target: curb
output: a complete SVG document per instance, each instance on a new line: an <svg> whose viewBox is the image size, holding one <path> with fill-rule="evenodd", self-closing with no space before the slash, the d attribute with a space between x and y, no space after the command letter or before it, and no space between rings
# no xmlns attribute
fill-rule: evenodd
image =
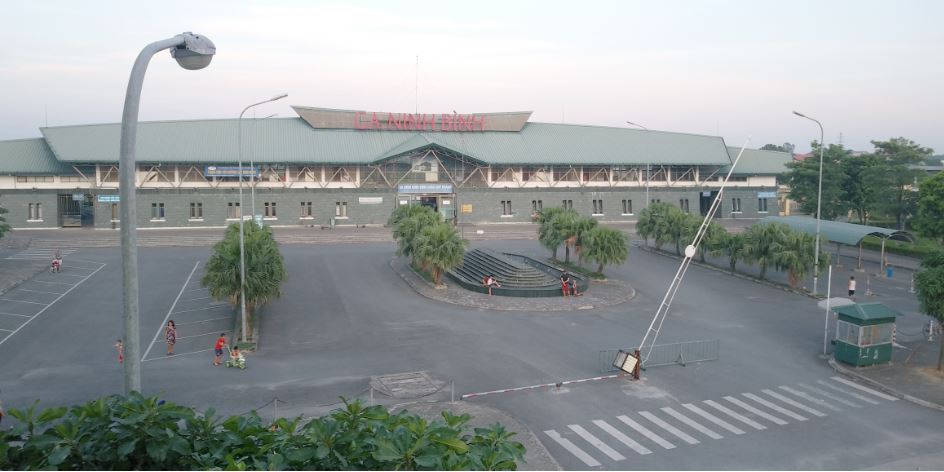
<svg viewBox="0 0 944 472"><path fill-rule="evenodd" d="M859 380L886 393L918 405L924 407L944 412L944 406L906 394L887 386L864 375L839 365L834 358L829 358L827 362L836 372Z"/></svg>

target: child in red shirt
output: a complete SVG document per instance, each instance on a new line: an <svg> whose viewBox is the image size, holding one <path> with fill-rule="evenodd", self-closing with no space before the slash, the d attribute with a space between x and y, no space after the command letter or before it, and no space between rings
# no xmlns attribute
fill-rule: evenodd
<svg viewBox="0 0 944 472"><path fill-rule="evenodd" d="M219 337L216 341L214 349L215 357L213 363L214 366L218 366L222 363L223 347L227 345L225 337L225 333L221 333Z"/></svg>

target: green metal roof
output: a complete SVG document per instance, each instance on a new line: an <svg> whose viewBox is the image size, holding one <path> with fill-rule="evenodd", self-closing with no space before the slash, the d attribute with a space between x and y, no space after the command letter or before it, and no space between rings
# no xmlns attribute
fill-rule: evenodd
<svg viewBox="0 0 944 472"><path fill-rule="evenodd" d="M792 162L793 158L792 154L784 152L753 149L749 149L745 148L740 160L735 170L734 174L763 175L778 175L787 172L786 164ZM727 146L727 150L732 163L733 163L741 149L740 147L731 146ZM729 166L723 169L724 173L729 170Z"/></svg>
<svg viewBox="0 0 944 472"><path fill-rule="evenodd" d="M881 303L875 302L873 303L850 304L832 308L832 310L838 314L846 317L864 321L874 321L884 319L894 319L902 314L894 310Z"/></svg>
<svg viewBox="0 0 944 472"><path fill-rule="evenodd" d="M41 138L31 138L18 140L0 141L0 174L54 174L58 175L75 173L71 167L58 161L47 145L45 140Z"/></svg>
<svg viewBox="0 0 944 472"><path fill-rule="evenodd" d="M828 241L850 245L858 245L863 238L869 235L887 239L910 242L915 242L914 236L905 231L898 231L879 227L832 221L820 220L820 234ZM812 235L816 235L816 218L797 216L769 216L761 219L760 224L771 222L783 223L795 230L804 232Z"/></svg>
<svg viewBox="0 0 944 472"><path fill-rule="evenodd" d="M243 120L243 160L279 163L366 164L430 146L437 146L489 164L526 165L609 165L650 163L664 165L725 165L731 162L721 137L606 127L540 123L527 123L520 132L414 132L334 129L313 129L300 118L276 118L256 121ZM143 162L229 163L237 161L237 139L238 119L217 120L141 122L138 129L136 161ZM118 162L120 124L89 125L40 128L48 144L60 161L76 163Z"/></svg>

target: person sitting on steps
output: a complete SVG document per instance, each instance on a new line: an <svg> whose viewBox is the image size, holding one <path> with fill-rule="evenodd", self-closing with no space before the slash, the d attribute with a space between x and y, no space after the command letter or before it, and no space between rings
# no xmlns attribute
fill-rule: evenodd
<svg viewBox="0 0 944 472"><path fill-rule="evenodd" d="M488 290L489 295L492 295L492 287L501 287L501 284L491 275L485 275L484 283Z"/></svg>

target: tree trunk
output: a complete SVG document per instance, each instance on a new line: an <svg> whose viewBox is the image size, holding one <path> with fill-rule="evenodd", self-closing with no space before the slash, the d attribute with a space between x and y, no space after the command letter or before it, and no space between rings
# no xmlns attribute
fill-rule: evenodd
<svg viewBox="0 0 944 472"><path fill-rule="evenodd" d="M600 263L598 271L598 273L602 274L603 272L604 264L602 263Z"/></svg>
<svg viewBox="0 0 944 472"><path fill-rule="evenodd" d="M735 274L736 268L737 259L732 257L729 261L730 268L730 272L732 275Z"/></svg>
<svg viewBox="0 0 944 472"><path fill-rule="evenodd" d="M679 239L676 239L675 245L676 249L676 253L677 255L681 255L681 253Z"/></svg>
<svg viewBox="0 0 944 472"><path fill-rule="evenodd" d="M565 263L569 263L570 249L570 248L569 244L565 244Z"/></svg>
<svg viewBox="0 0 944 472"><path fill-rule="evenodd" d="M759 278L762 280L765 280L765 277L767 268L766 264L762 264L760 267L760 274Z"/></svg>

